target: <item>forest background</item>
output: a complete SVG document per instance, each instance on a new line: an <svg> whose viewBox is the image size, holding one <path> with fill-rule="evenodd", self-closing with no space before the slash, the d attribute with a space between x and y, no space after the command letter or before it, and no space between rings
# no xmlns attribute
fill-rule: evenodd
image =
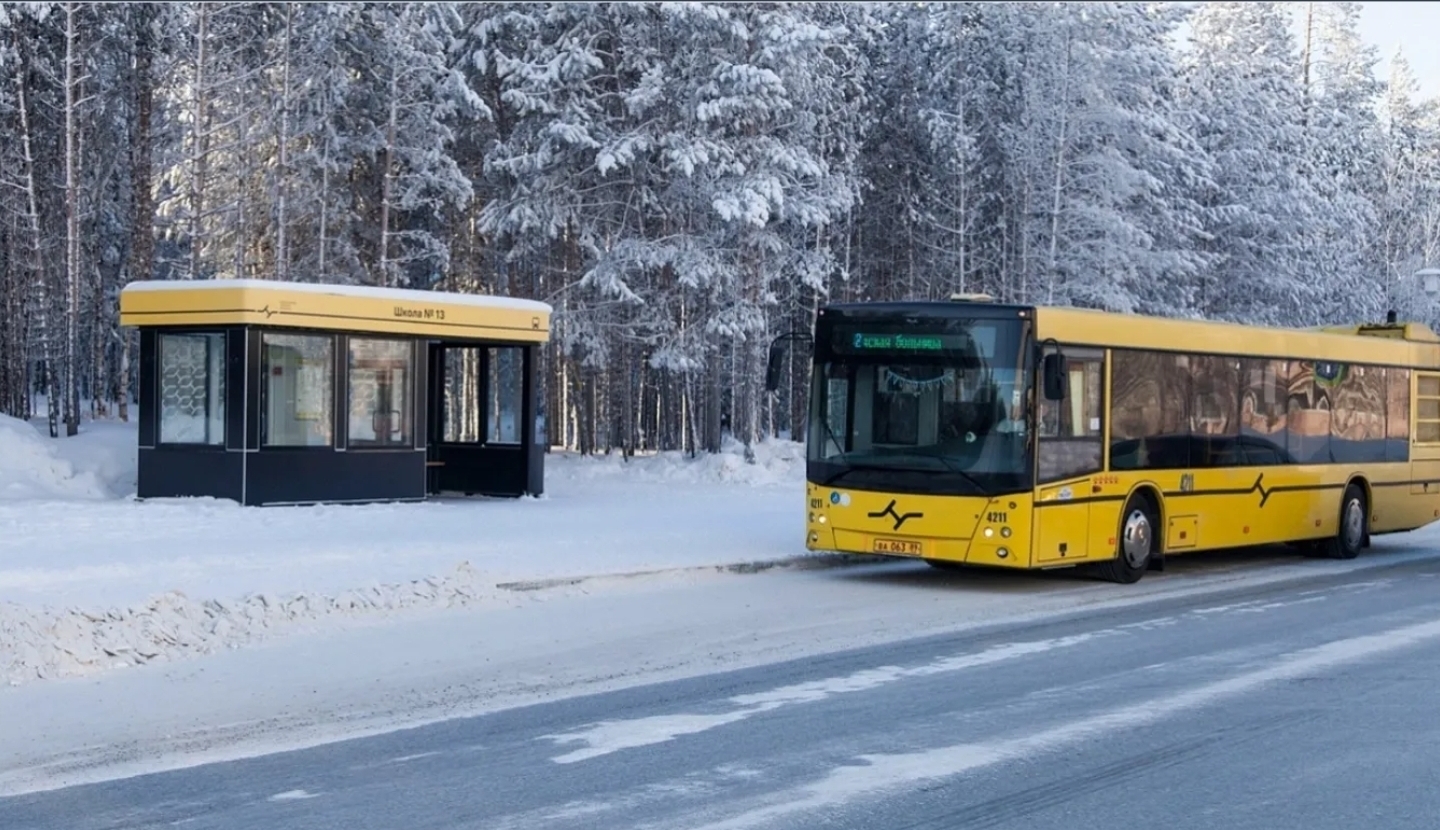
<svg viewBox="0 0 1440 830"><path fill-rule="evenodd" d="M987 292L1002 300L1283 325L1379 320L1387 310L1435 324L1436 303L1413 274L1440 265L1440 107L1424 99L1402 54L1390 58L1388 80L1376 77L1379 54L1359 37L1357 3L932 3L928 4L510 3L0 3L0 413L48 419L51 435L75 434L83 417L130 417L136 337L118 326L118 289L133 279L251 278L476 292L540 299L555 306L554 337L544 354L542 406L550 443L581 451L717 450L726 435L749 444L769 434L802 438L807 366L797 350L778 395L763 392L765 348L776 335L809 328L819 304L836 301L944 298L954 292Z"/></svg>

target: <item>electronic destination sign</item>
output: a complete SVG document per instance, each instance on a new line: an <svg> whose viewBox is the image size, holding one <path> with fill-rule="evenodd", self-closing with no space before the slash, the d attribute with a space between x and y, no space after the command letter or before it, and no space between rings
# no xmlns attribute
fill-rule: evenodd
<svg viewBox="0 0 1440 830"><path fill-rule="evenodd" d="M852 348L858 352L882 350L883 351L907 351L936 352L951 348L963 348L970 342L967 336L940 335L880 334L857 332L851 338Z"/></svg>
<svg viewBox="0 0 1440 830"><path fill-rule="evenodd" d="M822 318L819 335L822 339L816 348L816 358L822 362L843 358L888 362L898 358L928 363L935 361L947 364L966 365L976 360L988 362L997 359L997 347L1002 347L1005 354L1017 353L1022 329L1020 320L952 319L919 321L883 319L826 320Z"/></svg>

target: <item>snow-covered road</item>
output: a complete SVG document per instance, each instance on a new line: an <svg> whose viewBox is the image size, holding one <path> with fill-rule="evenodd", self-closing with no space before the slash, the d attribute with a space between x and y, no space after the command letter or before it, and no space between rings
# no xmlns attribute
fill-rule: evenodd
<svg viewBox="0 0 1440 830"><path fill-rule="evenodd" d="M1124 626L1128 642L1161 638L1125 660L1147 666L1182 644L1198 655L1189 673L1155 675L1177 681L1215 683L1207 649L1236 650L1225 666L1250 678L1257 636L1276 654L1313 646L1326 631L1340 638L1384 629L1388 614L1404 612L1397 591L1420 603L1440 560L1435 552L1384 541L1358 561L1324 562L1281 553L1177 559L1167 571L1134 586L1116 586L1059 575L936 572L912 562L743 574L694 572L595 583L589 593L533 591L521 607L430 611L374 625L348 625L210 657L0 691L0 756L0 794L44 789L262 755L266 781L234 785L248 793L284 779L277 792L314 788L317 775L333 793L356 757L411 755L392 748L425 741L398 734L378 744L351 743L313 770L272 753L447 721L424 735L466 735L414 753L456 753L467 747L513 755L492 745L492 727L452 719L569 701L502 721L536 722L521 740L544 766L596 763L624 779L629 764L671 756L655 744L738 747L728 735L763 735L777 717L793 731L797 751L820 751L856 729L882 737L891 722L918 735L912 716L927 711L964 712L964 706L931 690L905 702L884 697L917 685L954 684L996 666L1032 666L1029 676L1001 672L1013 689L1037 689L1055 679L1053 664L1102 675L1125 651L1106 646L1097 658L1087 632ZM1101 696L1081 679L1071 702L1101 709L1130 698L1116 690ZM859 719L846 727L806 718L829 698ZM148 810L145 793L164 794L166 784L115 788L128 810ZM1060 711L1040 707L1035 722L1005 721L1005 732L1044 725ZM490 782L502 769L466 767L489 762L467 755L465 774ZM1344 621L1363 607L1376 618L1346 635ZM753 761L761 766L788 740L768 740ZM567 797L534 806L543 816L563 807ZM701 753L686 761L699 770L716 760ZM232 789L218 784L213 797L230 805ZM1040 702L996 691L1000 702ZM204 779L228 782L230 772ZM531 780L553 780L535 769ZM484 798L473 809L495 809Z"/></svg>
<svg viewBox="0 0 1440 830"><path fill-rule="evenodd" d="M0 468L0 679L0 791L49 787L310 745L499 709L995 625L1024 627L1067 614L1346 575L1435 558L1440 527L1376 540L1376 549L1355 562L1308 561L1281 550L1180 558L1135 586L1083 580L1067 573L935 572L921 564L807 556L800 543L802 456L794 444L765 445L755 466L733 452L694 461L673 456L633 460L551 457L548 497L536 500L446 500L424 505L246 509L218 502L135 503L128 427L101 424L69 443L41 440L27 424L0 419L0 458L30 460ZM788 564L767 570L732 565L754 562Z"/></svg>

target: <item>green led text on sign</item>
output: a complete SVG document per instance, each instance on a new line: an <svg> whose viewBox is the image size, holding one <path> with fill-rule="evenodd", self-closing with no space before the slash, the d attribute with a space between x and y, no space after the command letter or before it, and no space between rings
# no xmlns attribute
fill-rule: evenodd
<svg viewBox="0 0 1440 830"><path fill-rule="evenodd" d="M853 347L858 350L892 350L915 351L941 351L945 348L942 338L937 336L916 336L900 334L892 335L876 335L856 333L853 338Z"/></svg>

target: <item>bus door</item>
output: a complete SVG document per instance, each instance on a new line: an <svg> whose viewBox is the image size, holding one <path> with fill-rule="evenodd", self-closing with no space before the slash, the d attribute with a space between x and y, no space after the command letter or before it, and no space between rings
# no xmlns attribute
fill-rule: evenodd
<svg viewBox="0 0 1440 830"><path fill-rule="evenodd" d="M1033 530L1035 542L1033 564L1058 564L1087 558L1091 553L1093 511L1104 503L1092 501L1092 477L1103 470L1103 433L1101 416L1103 395L1104 359L1103 350L1063 348L1067 364L1068 386L1066 398L1055 402L1039 395L1037 434L1037 496ZM1109 516L1117 509L1111 504L1105 515Z"/></svg>

